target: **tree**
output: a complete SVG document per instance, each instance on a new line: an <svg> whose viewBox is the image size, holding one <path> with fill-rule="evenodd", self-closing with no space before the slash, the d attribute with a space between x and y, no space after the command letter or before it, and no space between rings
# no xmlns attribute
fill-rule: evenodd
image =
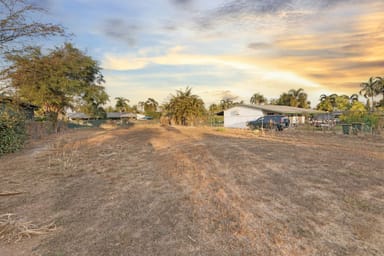
<svg viewBox="0 0 384 256"><path fill-rule="evenodd" d="M129 112L135 113L139 113L138 106L136 105L132 105L134 106L129 106Z"/></svg>
<svg viewBox="0 0 384 256"><path fill-rule="evenodd" d="M382 98L379 102L377 106L383 108L384 106L384 77L376 77L376 86L375 86L377 91L377 95L382 94Z"/></svg>
<svg viewBox="0 0 384 256"><path fill-rule="evenodd" d="M164 104L163 108L165 112L164 114L168 116L174 123L183 125L194 124L203 117L206 111L204 107L204 102L199 96L192 94L192 88L188 87L184 90L177 90L175 95L171 95L171 98L169 102Z"/></svg>
<svg viewBox="0 0 384 256"><path fill-rule="evenodd" d="M213 104L210 105L208 109L209 113L212 115L223 110L221 108L219 105L213 103Z"/></svg>
<svg viewBox="0 0 384 256"><path fill-rule="evenodd" d="M106 112L104 108L101 106L104 105L108 100L109 102L109 97L108 95L102 87L98 85L91 85L85 90L84 94L80 99L77 105L80 111L85 113L91 116L91 117L99 119L106 118Z"/></svg>
<svg viewBox="0 0 384 256"><path fill-rule="evenodd" d="M338 95L334 93L332 95L331 93L328 97L329 100L332 106L332 107L334 111L337 106L337 99Z"/></svg>
<svg viewBox="0 0 384 256"><path fill-rule="evenodd" d="M307 100L308 96L304 91L302 88L300 88L296 90L295 89L291 89L286 93L281 94L279 98L275 101L277 105L282 105L295 107L304 108L309 108L311 103Z"/></svg>
<svg viewBox="0 0 384 256"><path fill-rule="evenodd" d="M101 85L104 81L101 69L96 61L79 50L68 43L61 47L58 47L46 54L42 53L40 48L30 48L28 52L21 54L7 54L7 60L11 62L11 66L7 71L7 76L11 81L12 86L16 91L17 96L41 107L45 114L56 124L59 114L64 114L67 108L74 108L76 104L80 102L98 106L105 103L108 99L103 86Z"/></svg>
<svg viewBox="0 0 384 256"><path fill-rule="evenodd" d="M332 112L334 108L331 102L329 97L325 94L321 94L323 95L320 95L320 101L318 105L316 107L317 110L327 111L328 112Z"/></svg>
<svg viewBox="0 0 384 256"><path fill-rule="evenodd" d="M129 99L127 99L123 97L115 97L116 103L115 105L116 109L120 111L121 112L127 112L129 108L128 102L129 104Z"/></svg>
<svg viewBox="0 0 384 256"><path fill-rule="evenodd" d="M349 96L345 95L338 95L335 100L335 110L342 111L347 110L351 107L350 98Z"/></svg>
<svg viewBox="0 0 384 256"><path fill-rule="evenodd" d="M138 107L140 108L140 112L144 112L145 110L144 111L145 102L144 101L140 101L139 103L138 101Z"/></svg>
<svg viewBox="0 0 384 256"><path fill-rule="evenodd" d="M45 10L37 5L28 3L24 0L0 0L0 50L4 52L11 50L10 45L16 46L16 44L22 45L20 40L24 40L27 38L46 37L58 35L64 35L64 30L61 26L49 23L44 23L33 20L34 15L41 15Z"/></svg>
<svg viewBox="0 0 384 256"><path fill-rule="evenodd" d="M328 112L332 112L337 110L341 111L346 110L350 108L350 104L349 99L351 98L346 95L342 95L332 94L328 95L322 94L320 97L320 101L318 105L316 107L317 110L327 111Z"/></svg>
<svg viewBox="0 0 384 256"><path fill-rule="evenodd" d="M59 25L48 23L37 22L36 20L41 18L41 14L45 12L44 8L39 7L35 4L31 4L24 0L0 0L0 59L5 60L6 54L15 53L22 50L26 46L26 42L28 39L41 38L45 38L53 36L61 36L65 35L64 29ZM9 93L12 92L11 85L7 79L7 74L6 70L0 70L0 80L3 80L0 86L0 93L5 92Z"/></svg>
<svg viewBox="0 0 384 256"><path fill-rule="evenodd" d="M250 99L250 103L253 104L259 104L267 102L267 100L263 95L259 93L255 93Z"/></svg>
<svg viewBox="0 0 384 256"><path fill-rule="evenodd" d="M371 100L371 105L370 107L371 111L374 111L374 97L379 94L379 89L380 79L374 78L375 77L370 77L368 81L360 84L360 88L361 86L362 88L359 93L368 99L370 96Z"/></svg>
<svg viewBox="0 0 384 256"><path fill-rule="evenodd" d="M290 106L292 106L302 108L309 108L310 106L310 102L307 100L308 96L304 91L304 89L300 88L296 90L294 89L290 89L288 92L288 93L291 97L291 102Z"/></svg>
<svg viewBox="0 0 384 256"><path fill-rule="evenodd" d="M365 114L367 110L366 109L363 103L362 103L358 101L354 101L351 105L351 108L348 110L351 112L356 113L356 112L361 114Z"/></svg>
<svg viewBox="0 0 384 256"><path fill-rule="evenodd" d="M358 94L354 93L355 94L352 94L349 98L351 102L352 105L354 102L358 102L359 101L359 97Z"/></svg>
<svg viewBox="0 0 384 256"><path fill-rule="evenodd" d="M233 105L234 107L234 103L232 99L230 98L225 98L227 99L222 99L220 102L220 108L223 110L225 110L232 107Z"/></svg>
<svg viewBox="0 0 384 256"><path fill-rule="evenodd" d="M114 112L115 110L116 109L112 106L107 106L105 109L106 112Z"/></svg>
<svg viewBox="0 0 384 256"><path fill-rule="evenodd" d="M152 114L156 112L159 105L157 101L152 98L148 98L144 103L144 109L145 113L150 114Z"/></svg>

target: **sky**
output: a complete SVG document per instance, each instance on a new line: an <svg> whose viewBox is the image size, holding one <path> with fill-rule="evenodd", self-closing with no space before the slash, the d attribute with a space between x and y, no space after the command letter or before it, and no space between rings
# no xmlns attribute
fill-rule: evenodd
<svg viewBox="0 0 384 256"><path fill-rule="evenodd" d="M303 88L308 95L313 109L318 102L320 95L333 93L350 95L359 92L361 83L367 81L372 76L384 76L384 0L159 0L42 0L35 1L48 10L49 19L64 26L68 32L72 33L71 42L99 62L106 81L104 85L113 105L115 97L126 97L132 105L151 97L163 104L177 90L192 86L192 92L200 96L208 106L224 98L235 97L236 101L244 100L246 104L254 93L260 93L269 99L275 99L288 90Z"/></svg>

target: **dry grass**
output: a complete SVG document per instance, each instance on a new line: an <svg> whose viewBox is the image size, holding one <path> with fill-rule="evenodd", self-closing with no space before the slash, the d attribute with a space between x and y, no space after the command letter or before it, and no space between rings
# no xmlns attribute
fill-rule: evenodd
<svg viewBox="0 0 384 256"><path fill-rule="evenodd" d="M28 219L54 219L61 231L28 241L35 242L35 247L27 247L27 241L8 249L33 250L44 255L241 255L383 255L384 216L383 138L377 137L367 138L308 133L298 131L260 134L251 131L209 128L142 126L122 129L79 131L59 137L30 154L26 152L2 159L4 165L0 167L0 187L5 191L29 191L23 194L0 197L0 212L11 212ZM36 226L25 222L13 215L1 215L1 221L9 234L1 240L19 241L36 233L53 231L49 225Z"/></svg>
<svg viewBox="0 0 384 256"><path fill-rule="evenodd" d="M48 224L42 225L39 226L28 221L24 221L20 219L17 219L15 215L10 213L6 214L0 215L0 241L4 241L9 243L12 242L18 242L26 238L30 238L37 235L43 235L56 230L56 226L53 222Z"/></svg>

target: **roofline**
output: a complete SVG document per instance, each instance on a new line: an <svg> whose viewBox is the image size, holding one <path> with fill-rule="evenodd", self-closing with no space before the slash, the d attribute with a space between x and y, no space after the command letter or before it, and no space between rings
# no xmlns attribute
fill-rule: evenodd
<svg viewBox="0 0 384 256"><path fill-rule="evenodd" d="M299 108L290 106L280 105L275 105L267 104L263 105L257 104L259 105L251 104L238 104L228 109L240 106L255 109L257 109L265 111L278 112L286 114L317 114L326 113L328 112L318 110L310 109ZM285 108L288 111L279 111L275 109L273 109L277 107ZM270 105L273 108L269 108Z"/></svg>

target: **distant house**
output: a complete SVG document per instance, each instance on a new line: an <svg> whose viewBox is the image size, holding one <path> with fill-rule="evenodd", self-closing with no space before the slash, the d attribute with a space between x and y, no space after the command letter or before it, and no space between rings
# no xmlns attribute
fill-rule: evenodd
<svg viewBox="0 0 384 256"><path fill-rule="evenodd" d="M12 104L18 106L25 114L26 119L29 120L33 120L35 115L34 116L34 111L38 110L39 108L39 107L30 103L24 102L15 101L13 98L9 97L3 97L0 97L0 107L3 106L5 106L5 104Z"/></svg>
<svg viewBox="0 0 384 256"><path fill-rule="evenodd" d="M255 120L260 117L268 115L284 115L289 117L291 124L301 124L305 123L305 117L311 114L320 113L324 112L320 111L287 106L262 104L258 105L240 104L235 106L224 111L224 127L233 128L247 128L246 123L249 121Z"/></svg>
<svg viewBox="0 0 384 256"><path fill-rule="evenodd" d="M136 118L136 114L135 113L117 112L108 112L106 116L107 119L111 120L130 119L134 119ZM69 120L88 120L92 119L90 116L84 113L80 112L74 112L72 113L68 113L67 116Z"/></svg>
<svg viewBox="0 0 384 256"><path fill-rule="evenodd" d="M117 120L121 119L121 117L122 113L120 112L107 112L107 119L113 120Z"/></svg>
<svg viewBox="0 0 384 256"><path fill-rule="evenodd" d="M129 119L136 119L138 114L132 113L122 113L120 117L122 118Z"/></svg>
<svg viewBox="0 0 384 256"><path fill-rule="evenodd" d="M107 119L113 120L128 119L136 119L137 115L138 114L127 112L108 112L107 115Z"/></svg>
<svg viewBox="0 0 384 256"><path fill-rule="evenodd" d="M90 116L84 113L80 112L74 112L72 113L68 113L67 116L69 120L89 120L90 118Z"/></svg>

